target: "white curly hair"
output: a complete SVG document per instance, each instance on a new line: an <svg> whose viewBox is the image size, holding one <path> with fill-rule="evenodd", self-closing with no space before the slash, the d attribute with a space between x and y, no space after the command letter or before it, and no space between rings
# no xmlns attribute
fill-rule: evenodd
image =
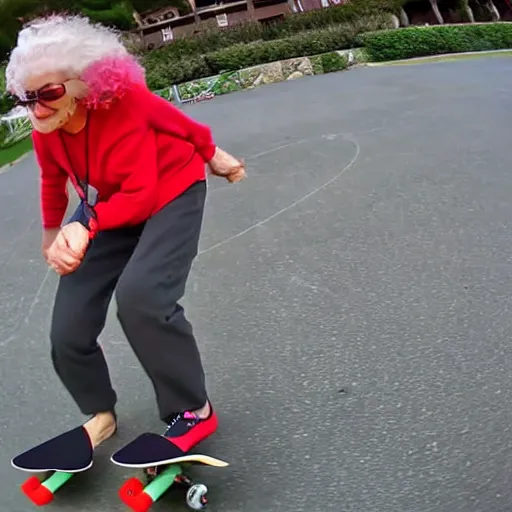
<svg viewBox="0 0 512 512"><path fill-rule="evenodd" d="M24 26L18 36L17 44L10 56L6 71L6 84L8 91L14 94L22 93L24 89L24 83L27 77L48 72L64 72L70 78L80 78L85 70L94 63L108 58L112 59L127 58L128 52L121 41L119 32L102 25L91 22L88 18L81 16L72 16L54 15L48 17L36 19Z"/></svg>

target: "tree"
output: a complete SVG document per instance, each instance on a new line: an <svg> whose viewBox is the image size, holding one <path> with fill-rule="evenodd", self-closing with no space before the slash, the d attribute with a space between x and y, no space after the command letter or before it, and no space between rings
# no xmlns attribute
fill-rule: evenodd
<svg viewBox="0 0 512 512"><path fill-rule="evenodd" d="M409 18L403 6L401 6L399 10L399 14L400 22L402 26L407 27L410 25Z"/></svg>
<svg viewBox="0 0 512 512"><path fill-rule="evenodd" d="M475 23L475 19L474 16L473 11L469 4L469 0L461 0L461 8L465 16L469 22L474 23Z"/></svg>
<svg viewBox="0 0 512 512"><path fill-rule="evenodd" d="M16 42L17 34L24 23L36 17L47 14L64 12L72 14L79 13L84 14L94 21L123 30L128 30L136 26L133 15L133 10L142 11L173 5L179 8L184 4L184 0L41 0L0 0L0 62L6 59L9 53Z"/></svg>
<svg viewBox="0 0 512 512"><path fill-rule="evenodd" d="M477 4L483 7L488 11L492 21L496 22L500 21L501 17L500 13L493 1L494 0L476 0Z"/></svg>
<svg viewBox="0 0 512 512"><path fill-rule="evenodd" d="M439 24L444 24L444 21L438 5L438 0L429 0L433 11Z"/></svg>

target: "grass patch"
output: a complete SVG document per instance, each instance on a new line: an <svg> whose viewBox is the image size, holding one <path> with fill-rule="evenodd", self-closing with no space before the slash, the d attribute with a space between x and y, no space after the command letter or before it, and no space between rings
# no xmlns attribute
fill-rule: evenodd
<svg viewBox="0 0 512 512"><path fill-rule="evenodd" d="M19 158L33 149L32 140L30 136L28 138L16 143L9 147L5 149L0 150L0 168L15 161Z"/></svg>

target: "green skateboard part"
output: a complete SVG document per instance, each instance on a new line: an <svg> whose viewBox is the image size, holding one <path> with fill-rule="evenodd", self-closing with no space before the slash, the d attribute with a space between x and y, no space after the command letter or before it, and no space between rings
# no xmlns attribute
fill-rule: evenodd
<svg viewBox="0 0 512 512"><path fill-rule="evenodd" d="M72 476L74 476L74 473L56 472L41 484L45 487L53 494L59 489L68 481L69 481Z"/></svg>
<svg viewBox="0 0 512 512"><path fill-rule="evenodd" d="M178 465L172 465L167 468L160 474L149 484L148 484L144 490L144 492L150 496L154 503L172 486L177 476L179 476L182 472L182 468Z"/></svg>

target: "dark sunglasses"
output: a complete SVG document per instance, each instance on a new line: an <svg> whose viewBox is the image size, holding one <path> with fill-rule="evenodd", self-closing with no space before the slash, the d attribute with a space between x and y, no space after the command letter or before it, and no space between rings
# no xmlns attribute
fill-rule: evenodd
<svg viewBox="0 0 512 512"><path fill-rule="evenodd" d="M50 84L43 87L36 91L26 91L22 98L15 95L11 96L17 106L31 106L39 102L45 103L46 102L52 102L61 99L66 93L66 88L64 84Z"/></svg>

